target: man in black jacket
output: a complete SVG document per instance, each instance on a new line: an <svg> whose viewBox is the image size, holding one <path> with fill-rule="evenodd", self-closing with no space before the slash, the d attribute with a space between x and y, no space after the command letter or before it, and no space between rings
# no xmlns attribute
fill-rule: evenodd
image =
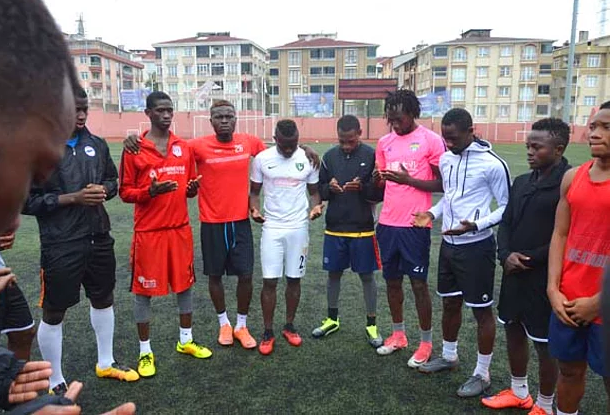
<svg viewBox="0 0 610 415"><path fill-rule="evenodd" d="M482 400L485 406L496 409L512 408L531 409L530 414L537 415L552 414L553 397L557 378L557 368L555 360L551 358L547 347L549 321L552 310L546 293L549 246L554 226L556 209L560 195L560 186L564 173L571 167L563 156L569 140L570 132L569 126L559 119L547 118L534 123L526 141L528 163L533 172L516 177L511 190L509 200L498 230L498 255L504 271L498 308L500 321L505 327L511 376L511 388L500 392L496 395ZM535 405L529 393L527 380L528 348L528 338L533 341L539 360L539 376L540 388Z"/></svg>
<svg viewBox="0 0 610 415"><path fill-rule="evenodd" d="M98 352L97 377L134 381L140 379L136 371L115 362L113 355L114 316L113 303L113 292L115 285L115 271L114 240L110 235L110 220L102 203L116 196L118 173L105 141L89 132L86 126L88 103L86 92L81 88L75 91L76 115L75 130L65 149L65 155L51 177L43 186L33 186L24 209L24 214L35 215L39 224L41 245L41 303L43 310L43 318L38 331L38 342L43 358L52 364L51 388L58 394L66 393L67 386L61 370L62 348L62 323L66 310L79 302L81 283L91 303L90 312L91 323L96 334Z"/></svg>
<svg viewBox="0 0 610 415"><path fill-rule="evenodd" d="M350 114L339 119L337 125L339 144L325 153L321 166L319 186L322 199L328 201L328 209L326 213L326 228L324 240L323 267L328 273L327 293L328 315L323 321L321 326L314 329L312 335L318 339L339 330L338 306L341 278L344 270L349 267L360 276L362 282L367 313L366 333L369 343L376 348L384 344L376 325L376 301L377 289L373 274L380 267L378 249L374 234L374 213L375 203L382 200L383 192L372 180L372 173L375 167L375 152L373 148L360 142L361 130L358 119Z"/></svg>

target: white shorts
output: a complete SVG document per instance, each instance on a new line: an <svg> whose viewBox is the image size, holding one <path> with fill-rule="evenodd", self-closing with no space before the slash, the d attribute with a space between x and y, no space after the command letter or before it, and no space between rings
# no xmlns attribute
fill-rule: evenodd
<svg viewBox="0 0 610 415"><path fill-rule="evenodd" d="M260 245L262 270L263 278L268 279L277 279L285 275L290 278L300 278L305 275L309 241L309 234L308 227L292 229L263 228L262 232Z"/></svg>

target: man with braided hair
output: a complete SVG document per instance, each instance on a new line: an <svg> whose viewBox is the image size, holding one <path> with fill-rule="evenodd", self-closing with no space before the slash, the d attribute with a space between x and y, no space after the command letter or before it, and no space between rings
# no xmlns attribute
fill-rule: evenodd
<svg viewBox="0 0 610 415"><path fill-rule="evenodd" d="M379 355L387 355L408 345L403 319L403 307L404 295L402 287L403 278L406 273L410 278L418 314L421 333L420 345L408 362L409 367L416 368L429 361L432 350L431 325L432 309L427 280L431 240L430 227L418 228L413 226L413 214L423 209L428 210L432 205L432 192L442 192L442 185L438 166L440 157L446 150L441 136L416 123L421 111L419 102L413 91L401 89L388 95L385 102L385 115L392 131L380 139L376 149L376 168L373 174L375 182L384 189L384 201L377 228L377 235L383 268L383 275L387 285L387 294L393 325L393 332L377 350Z"/></svg>

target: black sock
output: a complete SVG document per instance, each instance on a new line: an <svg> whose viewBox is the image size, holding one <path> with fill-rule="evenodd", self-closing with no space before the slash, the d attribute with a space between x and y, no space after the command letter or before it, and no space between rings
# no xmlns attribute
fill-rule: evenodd
<svg viewBox="0 0 610 415"><path fill-rule="evenodd" d="M291 333L296 333L296 330L293 324L294 323L286 323L284 327L284 331L285 330Z"/></svg>
<svg viewBox="0 0 610 415"><path fill-rule="evenodd" d="M376 325L376 316L367 316L367 326L371 326Z"/></svg>
<svg viewBox="0 0 610 415"><path fill-rule="evenodd" d="M328 308L328 317L333 320L336 321L337 321L338 317L338 308Z"/></svg>
<svg viewBox="0 0 610 415"><path fill-rule="evenodd" d="M270 339L274 337L274 334L273 329L265 329L263 336L264 339Z"/></svg>

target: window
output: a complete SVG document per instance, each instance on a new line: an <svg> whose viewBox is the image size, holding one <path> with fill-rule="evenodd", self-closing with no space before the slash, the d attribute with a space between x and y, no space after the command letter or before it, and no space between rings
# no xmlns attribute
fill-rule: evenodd
<svg viewBox="0 0 610 415"><path fill-rule="evenodd" d="M598 76L596 75L587 75L586 80L586 85L587 87L592 88L597 87L598 81Z"/></svg>
<svg viewBox="0 0 610 415"><path fill-rule="evenodd" d="M463 87L454 87L452 88L451 89L451 101L453 102L457 102L464 101L465 99L465 88Z"/></svg>
<svg viewBox="0 0 610 415"><path fill-rule="evenodd" d="M345 79L355 79L357 74L357 72L356 68L352 67L349 67L345 68Z"/></svg>
<svg viewBox="0 0 610 415"><path fill-rule="evenodd" d="M208 64L198 64L197 67L197 74L201 76L209 76L210 74L210 65Z"/></svg>
<svg viewBox="0 0 610 415"><path fill-rule="evenodd" d="M321 77L323 73L323 71L322 67L310 67L310 76L313 77Z"/></svg>
<svg viewBox="0 0 610 415"><path fill-rule="evenodd" d="M322 49L313 49L311 50L310 51L310 59L313 60L318 60L322 58Z"/></svg>
<svg viewBox="0 0 610 415"><path fill-rule="evenodd" d="M191 57L193 56L193 52L192 47L187 47L183 48L183 56L187 57Z"/></svg>
<svg viewBox="0 0 610 415"><path fill-rule="evenodd" d="M541 54L551 54L553 51L553 44L551 43L544 43L542 44L541 45Z"/></svg>
<svg viewBox="0 0 610 415"><path fill-rule="evenodd" d="M301 51L289 51L288 54L288 65L291 66L300 66L301 64Z"/></svg>
<svg viewBox="0 0 610 415"><path fill-rule="evenodd" d="M292 69L290 70L289 71L289 84L300 84L301 82L301 71L297 69Z"/></svg>
<svg viewBox="0 0 610 415"><path fill-rule="evenodd" d="M456 62L465 62L467 57L466 49L461 47L460 47L453 50L453 61Z"/></svg>
<svg viewBox="0 0 610 415"><path fill-rule="evenodd" d="M451 78L452 82L466 82L466 68L452 68L451 74L452 76Z"/></svg>
<svg viewBox="0 0 610 415"><path fill-rule="evenodd" d="M177 77L177 66L175 65L170 65L166 68L168 69L168 77Z"/></svg>
<svg viewBox="0 0 610 415"><path fill-rule="evenodd" d="M527 106L520 105L518 108L518 121L523 122L529 121L532 119L533 107L532 105L525 105Z"/></svg>
<svg viewBox="0 0 610 415"><path fill-rule="evenodd" d="M478 47L477 54L478 57L481 58L488 58L490 53L490 51L489 47Z"/></svg>
<svg viewBox="0 0 610 415"><path fill-rule="evenodd" d="M476 87L476 96L480 98L484 98L487 97L487 87L485 86L478 86L480 87Z"/></svg>
<svg viewBox="0 0 610 415"><path fill-rule="evenodd" d="M509 66L501 66L499 72L499 76L502 77L510 77L511 75L511 67Z"/></svg>
<svg viewBox="0 0 610 415"><path fill-rule="evenodd" d="M596 96L585 96L584 99L584 105L587 106L595 106L596 104Z"/></svg>
<svg viewBox="0 0 610 415"><path fill-rule="evenodd" d="M224 46L212 46L211 49L211 54L210 54L212 58L222 58L224 55Z"/></svg>
<svg viewBox="0 0 610 415"><path fill-rule="evenodd" d="M446 58L448 55L448 48L446 47L434 47L433 52L433 56L436 58Z"/></svg>
<svg viewBox="0 0 610 415"><path fill-rule="evenodd" d="M279 94L279 86L275 85L269 87L269 94L272 96L278 96Z"/></svg>
<svg viewBox="0 0 610 415"><path fill-rule="evenodd" d="M239 45L228 45L224 47L225 52L225 56L228 57L239 57L239 53L241 49Z"/></svg>
<svg viewBox="0 0 610 415"><path fill-rule="evenodd" d="M293 87L289 88L289 96L290 100L294 100L295 95L297 95L301 93L301 88L297 87Z"/></svg>
<svg viewBox="0 0 610 415"><path fill-rule="evenodd" d="M184 91L186 92L190 92L193 88L194 90L194 86L193 82L189 81L185 81L184 84Z"/></svg>
<svg viewBox="0 0 610 415"><path fill-rule="evenodd" d="M89 78L89 73L87 72L80 72L80 76L82 80L88 80Z"/></svg>
<svg viewBox="0 0 610 415"><path fill-rule="evenodd" d="M522 60L534 60L536 59L537 51L535 46L531 45L528 45L523 48L522 53L522 57L521 55Z"/></svg>
<svg viewBox="0 0 610 415"><path fill-rule="evenodd" d="M271 103L271 114L273 115L277 115L279 114L279 110L280 108L279 103Z"/></svg>
<svg viewBox="0 0 610 415"><path fill-rule="evenodd" d="M327 59L334 60L335 58L335 49L323 49L322 57L323 59Z"/></svg>
<svg viewBox="0 0 610 415"><path fill-rule="evenodd" d="M184 75L193 75L193 66L191 65L185 65L184 68Z"/></svg>
<svg viewBox="0 0 610 415"><path fill-rule="evenodd" d="M542 85L538 85L538 95L549 95L550 93L550 85L546 84L540 84Z"/></svg>
<svg viewBox="0 0 610 415"><path fill-rule="evenodd" d="M521 69L521 75L520 79L523 81L529 81L533 80L535 75L535 71L533 66L523 66Z"/></svg>
<svg viewBox="0 0 610 415"><path fill-rule="evenodd" d="M475 117L478 117L483 118L487 117L487 106L485 105L476 105L475 108Z"/></svg>
<svg viewBox="0 0 610 415"><path fill-rule="evenodd" d="M375 65L367 65L366 72L367 77L375 77L377 72L376 67Z"/></svg>
<svg viewBox="0 0 610 415"><path fill-rule="evenodd" d="M245 110L249 111L253 110L253 99L251 98L243 98L242 101L242 109Z"/></svg>
<svg viewBox="0 0 610 415"><path fill-rule="evenodd" d="M374 58L376 57L376 53L377 47L375 46L370 46L368 47L367 48L367 57L370 58Z"/></svg>
<svg viewBox="0 0 610 415"><path fill-rule="evenodd" d="M279 60L279 51L277 50L270 50L269 53L270 61L275 61Z"/></svg>
<svg viewBox="0 0 610 415"><path fill-rule="evenodd" d="M111 77L109 73L106 73L105 75L105 79L106 83L110 84L111 82ZM156 68L159 69L159 68L160 67Z"/></svg>
<svg viewBox="0 0 610 415"><path fill-rule="evenodd" d="M224 76L224 64L222 63L212 63L211 66L211 74L214 76Z"/></svg>
<svg viewBox="0 0 610 415"><path fill-rule="evenodd" d="M519 100L522 101L529 101L533 100L534 96L534 92L532 87L528 86L521 86L519 92Z"/></svg>
<svg viewBox="0 0 610 415"><path fill-rule="evenodd" d="M87 56L85 55L80 55L79 60L80 60L80 64L87 64Z"/></svg>
<svg viewBox="0 0 610 415"><path fill-rule="evenodd" d="M320 85L311 85L309 91L311 93L321 93L322 91L322 86Z"/></svg>
<svg viewBox="0 0 610 415"><path fill-rule="evenodd" d="M231 76L239 75L239 64L237 63L228 63L226 64L225 75L229 76L233 75Z"/></svg>
<svg viewBox="0 0 610 415"><path fill-rule="evenodd" d="M498 93L499 97L509 97L510 95L510 87L508 86L500 86L498 89Z"/></svg>
<svg viewBox="0 0 610 415"><path fill-rule="evenodd" d="M242 93L252 93L253 91L253 86L252 81L242 81L241 85L242 91Z"/></svg>
<svg viewBox="0 0 610 415"><path fill-rule="evenodd" d="M549 105L547 104L536 105L536 115L539 116L548 116L549 114Z"/></svg>
<svg viewBox="0 0 610 415"><path fill-rule="evenodd" d="M502 46L500 52L500 56L503 57L511 57L513 54L513 47L511 46Z"/></svg>
<svg viewBox="0 0 610 415"><path fill-rule="evenodd" d="M446 78L447 76L447 68L446 66L443 66L439 67L432 67L434 79L435 78Z"/></svg>
<svg viewBox="0 0 610 415"><path fill-rule="evenodd" d="M177 93L178 91L178 84L176 83L169 83L168 86L168 92L173 93Z"/></svg>
<svg viewBox="0 0 610 415"><path fill-rule="evenodd" d="M323 93L335 94L335 86L333 85L324 85L323 88Z"/></svg>
<svg viewBox="0 0 610 415"><path fill-rule="evenodd" d="M167 55L168 59L176 59L177 55L177 50L174 48L167 48Z"/></svg>
<svg viewBox="0 0 610 415"><path fill-rule="evenodd" d="M331 66L327 66L323 68L323 72L325 76L330 77L334 77L335 75L335 67Z"/></svg>
<svg viewBox="0 0 610 415"><path fill-rule="evenodd" d="M205 58L209 57L209 46L196 46L196 54L197 58L205 57Z"/></svg>
<svg viewBox="0 0 610 415"><path fill-rule="evenodd" d="M163 73L162 66L161 64L157 64L156 67L156 73L158 78L161 78ZM111 76L110 75L107 71L106 75L107 79Z"/></svg>
<svg viewBox="0 0 610 415"><path fill-rule="evenodd" d="M278 77L279 75L279 69L277 68L270 68L269 71L269 76L272 77Z"/></svg>
<svg viewBox="0 0 610 415"><path fill-rule="evenodd" d="M93 87L92 90L92 98L97 99L101 99L102 97L102 88L100 87ZM133 89L131 88L125 88L128 89Z"/></svg>
<svg viewBox="0 0 610 415"><path fill-rule="evenodd" d="M335 59L335 50L333 49L314 49L310 50L310 59L314 60L331 59Z"/></svg>
<svg viewBox="0 0 610 415"><path fill-rule="evenodd" d="M501 118L508 118L510 115L510 106L508 105L499 105L497 108L497 116Z"/></svg>
<svg viewBox="0 0 610 415"><path fill-rule="evenodd" d="M348 64L356 64L357 62L357 50L355 49L347 49L345 52L345 63Z"/></svg>
<svg viewBox="0 0 610 415"><path fill-rule="evenodd" d="M248 62L242 62L241 65L241 73L244 75L250 75L253 73L252 70L252 63Z"/></svg>
<svg viewBox="0 0 610 415"><path fill-rule="evenodd" d="M551 75L552 67L552 65L550 64L543 64L539 66L539 75L542 76L546 76Z"/></svg>
<svg viewBox="0 0 610 415"><path fill-rule="evenodd" d="M477 78L487 78L488 76L488 67L477 67Z"/></svg>
<svg viewBox="0 0 610 415"><path fill-rule="evenodd" d="M93 80L99 81L100 79L101 81L101 73L97 72L93 72L92 75Z"/></svg>
<svg viewBox="0 0 610 415"><path fill-rule="evenodd" d="M589 67L600 67L601 62L601 58L599 54L590 54L589 56L588 54L587 65Z"/></svg>
<svg viewBox="0 0 610 415"><path fill-rule="evenodd" d="M555 59L553 62L553 68L556 69L560 69L561 65L561 60L559 59Z"/></svg>

